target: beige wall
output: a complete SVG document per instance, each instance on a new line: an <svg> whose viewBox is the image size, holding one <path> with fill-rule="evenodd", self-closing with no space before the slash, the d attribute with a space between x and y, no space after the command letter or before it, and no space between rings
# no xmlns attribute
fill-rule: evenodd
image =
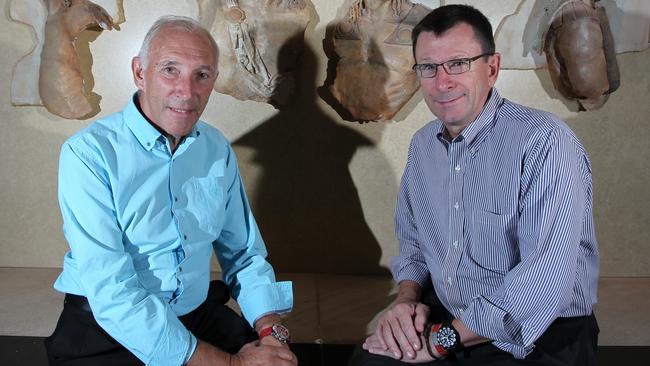
<svg viewBox="0 0 650 366"><path fill-rule="evenodd" d="M343 0L313 0L315 17L307 32L307 48L302 58L301 83L295 103L280 111L261 103L240 101L214 93L203 118L219 128L233 141L249 196L277 269L284 272L383 273L389 260L398 251L393 232L392 211L410 136L432 117L418 95L397 115L398 122L362 125L343 121L316 93L326 77L327 59L321 47L326 25L332 20ZM56 178L59 147L66 138L95 119L122 108L134 90L129 69L130 60L150 23L160 15L170 12L192 15L196 7L194 0L123 0L125 21L118 31L104 32L90 44L95 93L101 96L101 112L87 121L65 120L50 114L42 107L12 107L9 89L14 63L32 47L32 36L26 26L9 21L7 17L8 0L1 0L6 15L0 18L1 71L0 108L0 266L19 267L59 267L66 249L56 197ZM553 112L568 122L585 144L593 163L596 222L602 257L602 274L606 276L650 276L649 216L650 140L647 123L650 112L650 51L618 55L623 85L600 111L577 113L575 104L566 102L554 91L546 71L502 71L497 85L502 95L517 102ZM516 0L500 2L499 8L486 8L494 2L475 0L474 4L488 14L494 26L518 5Z"/></svg>

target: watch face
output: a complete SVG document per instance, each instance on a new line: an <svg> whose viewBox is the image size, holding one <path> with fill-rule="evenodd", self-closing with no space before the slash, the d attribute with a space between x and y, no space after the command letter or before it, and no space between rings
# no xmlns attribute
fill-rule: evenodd
<svg viewBox="0 0 650 366"><path fill-rule="evenodd" d="M446 349L450 349L456 346L458 340L455 331L451 328L447 326L444 326L438 330L437 335L438 341L440 345Z"/></svg>
<svg viewBox="0 0 650 366"><path fill-rule="evenodd" d="M286 343L288 342L290 338L290 334L288 329L282 325L280 324L274 324L272 328L272 334L274 338L281 342Z"/></svg>

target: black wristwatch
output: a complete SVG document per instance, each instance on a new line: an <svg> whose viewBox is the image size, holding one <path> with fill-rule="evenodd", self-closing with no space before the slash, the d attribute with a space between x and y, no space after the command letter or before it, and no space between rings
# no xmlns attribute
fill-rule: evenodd
<svg viewBox="0 0 650 366"><path fill-rule="evenodd" d="M432 345L441 356L445 356L461 348L460 337L459 333L453 326L451 322L443 322L445 323L435 324L432 326L430 340Z"/></svg>

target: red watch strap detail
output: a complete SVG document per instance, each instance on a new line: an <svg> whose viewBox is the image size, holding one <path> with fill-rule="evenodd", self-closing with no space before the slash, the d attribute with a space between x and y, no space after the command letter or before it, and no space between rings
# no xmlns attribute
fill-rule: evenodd
<svg viewBox="0 0 650 366"><path fill-rule="evenodd" d="M259 339L263 338L263 337L271 335L273 331L273 327L272 326L268 326L268 327L262 329L259 333Z"/></svg>
<svg viewBox="0 0 650 366"><path fill-rule="evenodd" d="M442 346L438 344L433 345L437 353L442 357L448 356L448 352ZM433 325L431 330L431 334L435 333L439 331L443 324L442 323L438 323ZM431 341L430 339L429 342Z"/></svg>
<svg viewBox="0 0 650 366"><path fill-rule="evenodd" d="M448 352L440 345L434 345L435 350L436 350L441 357L444 357L448 355Z"/></svg>

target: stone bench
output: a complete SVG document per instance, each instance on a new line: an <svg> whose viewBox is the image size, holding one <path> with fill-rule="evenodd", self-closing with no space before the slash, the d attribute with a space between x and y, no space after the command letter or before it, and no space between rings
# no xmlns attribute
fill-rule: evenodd
<svg viewBox="0 0 650 366"><path fill-rule="evenodd" d="M384 276L369 276L306 274L278 274L278 280L292 280L294 284L294 311L286 317L286 323L290 327L295 342L304 343L347 344L358 343L363 339L368 327L377 313L392 300L395 290L392 280ZM52 289L52 284L61 269L27 268L0 268L0 335L29 336L48 336L54 328L62 307L63 295ZM650 278L605 277L600 280L599 296L600 300L595 310L601 330L599 344L603 346L650 346Z"/></svg>

